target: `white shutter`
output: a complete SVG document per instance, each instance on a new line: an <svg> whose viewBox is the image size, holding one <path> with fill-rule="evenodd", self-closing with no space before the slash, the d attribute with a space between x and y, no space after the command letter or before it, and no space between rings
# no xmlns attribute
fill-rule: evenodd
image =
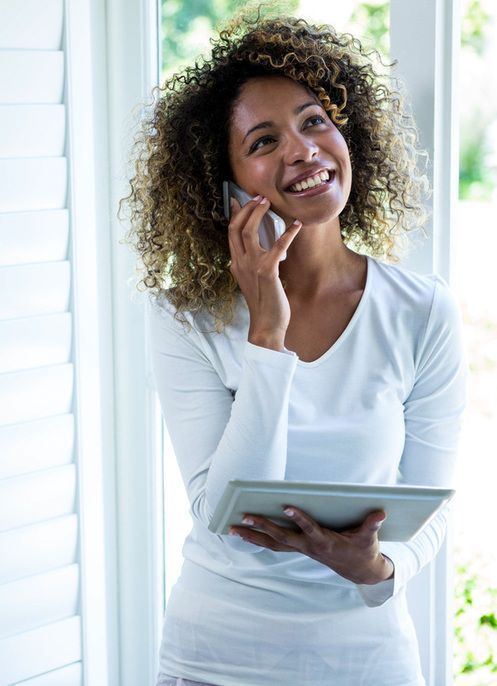
<svg viewBox="0 0 497 686"><path fill-rule="evenodd" d="M78 537L79 524L74 412L74 347L72 339L73 319L71 294L72 262L69 252L68 167L65 124L66 116L63 38L64 10L63 0L0 0L0 541L0 684L9 686L22 681L25 686L74 686L82 684L82 655Z"/></svg>

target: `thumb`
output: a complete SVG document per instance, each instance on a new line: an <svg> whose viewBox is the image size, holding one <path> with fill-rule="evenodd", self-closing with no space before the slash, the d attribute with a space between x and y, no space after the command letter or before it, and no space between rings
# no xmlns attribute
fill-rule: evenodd
<svg viewBox="0 0 497 686"><path fill-rule="evenodd" d="M386 514L382 511L377 511L379 512L374 512L368 515L364 521L361 529L369 536L376 533L379 530L386 518Z"/></svg>

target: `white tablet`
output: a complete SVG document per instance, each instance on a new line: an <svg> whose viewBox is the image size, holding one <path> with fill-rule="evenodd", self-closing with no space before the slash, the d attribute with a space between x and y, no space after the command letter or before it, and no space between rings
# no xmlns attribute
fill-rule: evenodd
<svg viewBox="0 0 497 686"><path fill-rule="evenodd" d="M322 526L338 531L358 526L370 512L384 510L388 516L379 531L379 539L385 541L407 541L414 537L454 495L454 489L399 485L371 485L343 483L275 481L232 480L228 484L209 525L209 530L218 534L229 534L229 526L243 526L242 519L245 513L263 516L282 526L300 530L283 512L283 505L293 505L306 512Z"/></svg>

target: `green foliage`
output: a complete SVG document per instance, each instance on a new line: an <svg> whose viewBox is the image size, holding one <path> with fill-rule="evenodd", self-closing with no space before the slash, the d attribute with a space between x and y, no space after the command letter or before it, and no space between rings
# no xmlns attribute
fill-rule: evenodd
<svg viewBox="0 0 497 686"><path fill-rule="evenodd" d="M455 602L455 653L454 658L455 664L454 685L459 686L495 686L497 669L497 588L485 586L485 563L480 559L472 559L471 562L466 562L456 567ZM482 577L478 572L484 572Z"/></svg>
<svg viewBox="0 0 497 686"><path fill-rule="evenodd" d="M471 118L473 121L472 125L463 118L461 129L459 172L459 199L480 200L488 200L495 185L495 173L488 163L488 159L491 151L488 139L488 128L491 122L490 117L484 115L475 109Z"/></svg>
<svg viewBox="0 0 497 686"><path fill-rule="evenodd" d="M495 89L492 83L493 74L490 70L486 53L490 27L494 18L483 8L482 0L466 0L462 18L461 35L461 70L460 91L465 105L461 108L461 121L459 199L485 201L490 200L497 181L496 172L490 161L491 149L492 145L489 139L489 126L497 117L497 105L492 93Z"/></svg>
<svg viewBox="0 0 497 686"><path fill-rule="evenodd" d="M389 59L390 46L389 41L389 9L390 3L382 1L380 2L365 2L357 4L351 16L351 22L363 28L360 38L361 42L379 51L383 58Z"/></svg>
<svg viewBox="0 0 497 686"><path fill-rule="evenodd" d="M488 148L486 132L478 132L461 129L461 137L459 179L459 200L490 201L496 185L496 177L495 170L490 167L487 161L489 152Z"/></svg>
<svg viewBox="0 0 497 686"><path fill-rule="evenodd" d="M482 6L481 0L470 0L461 21L462 25L461 44L463 48L469 48L473 50L479 55L483 55L489 26L491 17Z"/></svg>
<svg viewBox="0 0 497 686"><path fill-rule="evenodd" d="M497 629L497 618L496 618L494 613L489 614L481 616L479 621L480 625L480 626L487 625L494 629Z"/></svg>
<svg viewBox="0 0 497 686"><path fill-rule="evenodd" d="M249 4L243 0L161 0L162 12L161 26L162 30L162 79L166 78L202 56L206 57L210 51L210 38L215 34L219 24ZM274 7L281 8L290 15L298 8L298 0L291 0L269 4L261 0L261 15L263 16L274 11ZM259 3L253 2L249 5L256 8Z"/></svg>

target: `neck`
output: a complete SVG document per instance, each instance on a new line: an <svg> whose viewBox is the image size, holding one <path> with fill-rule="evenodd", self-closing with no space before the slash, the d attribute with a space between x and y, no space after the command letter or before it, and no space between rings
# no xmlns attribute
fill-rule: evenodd
<svg viewBox="0 0 497 686"><path fill-rule="evenodd" d="M287 258L280 263L279 274L284 283L287 297L291 300L306 301L315 300L322 296L332 294L337 295L364 287L366 259L346 247L340 234L339 224L332 228L315 225L306 225L302 227L287 251Z"/></svg>

